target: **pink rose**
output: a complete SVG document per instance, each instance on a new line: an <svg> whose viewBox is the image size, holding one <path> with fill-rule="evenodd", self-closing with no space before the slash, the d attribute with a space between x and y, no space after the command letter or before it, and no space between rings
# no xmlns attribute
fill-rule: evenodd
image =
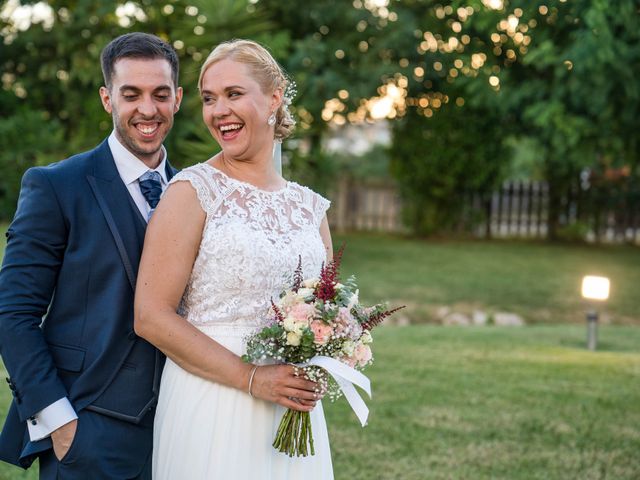
<svg viewBox="0 0 640 480"><path fill-rule="evenodd" d="M350 357L342 357L341 360L352 368L356 367L357 361L354 356Z"/></svg>
<svg viewBox="0 0 640 480"><path fill-rule="evenodd" d="M330 338L332 333L332 327L321 321L315 320L311 322L310 327L315 336L314 340L316 344L324 345Z"/></svg>
<svg viewBox="0 0 640 480"><path fill-rule="evenodd" d="M293 317L297 322L308 322L313 316L315 312L315 308L314 305L303 303L292 306L288 314Z"/></svg>
<svg viewBox="0 0 640 480"><path fill-rule="evenodd" d="M354 356L359 366L362 367L366 366L370 362L372 358L372 352L369 346L361 343L357 345L354 354Z"/></svg>

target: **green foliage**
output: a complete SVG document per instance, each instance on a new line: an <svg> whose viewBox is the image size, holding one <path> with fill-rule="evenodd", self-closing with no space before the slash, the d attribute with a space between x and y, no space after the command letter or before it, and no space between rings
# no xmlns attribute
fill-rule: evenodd
<svg viewBox="0 0 640 480"><path fill-rule="evenodd" d="M538 2L525 0L506 0L504 10L495 12L482 9L466 23L462 33L473 32L475 26L484 29L485 43L479 43L467 55L479 50L487 54L487 61L477 76L464 82L474 95L474 102L492 106L501 111L505 117L513 120L513 129L519 137L530 137L537 143L542 163L542 172L550 187L549 221L551 238L557 238L562 197L575 186L580 171L585 168L597 168L603 157L615 159L615 163L630 166L636 177L640 175L639 163L640 153L636 132L640 126L640 88L635 74L640 68L640 18L637 1L629 0L614 2L580 0L570 2L556 1L546 2L544 10ZM525 33L532 40L525 47L511 35L504 35L500 28L495 30L507 39L500 41L500 50L494 51L495 43L487 38L496 27L482 23L491 18L495 25L519 7L521 13L518 19L518 30ZM484 84L489 75L496 75L500 81L500 90L498 95Z"/></svg>
<svg viewBox="0 0 640 480"><path fill-rule="evenodd" d="M500 119L488 111L446 104L430 119L411 112L403 119L394 124L394 139L392 149L392 170L399 184L400 191L404 201L404 219L415 235L427 235L439 232L451 232L458 229L466 200L471 193L489 195L499 183L508 160L507 149L502 143Z"/></svg>
<svg viewBox="0 0 640 480"><path fill-rule="evenodd" d="M584 222L578 221L568 225L562 226L557 229L557 236L559 240L571 242L585 242L588 234L590 230L590 226Z"/></svg>
<svg viewBox="0 0 640 480"><path fill-rule="evenodd" d="M363 154L357 155L353 155L341 153L337 153L333 155L333 159L337 175L341 176L345 175L357 181L384 181L388 179L391 167L391 153L389 147L382 145L375 145Z"/></svg>
<svg viewBox="0 0 640 480"><path fill-rule="evenodd" d="M63 138L64 132L58 120L48 121L48 112L38 112L27 110L19 110L12 115L0 119L0 218L10 218L15 210L19 191L21 177L25 170L32 166L45 165L61 159L58 155L64 144Z"/></svg>
<svg viewBox="0 0 640 480"><path fill-rule="evenodd" d="M549 220L551 237L555 238L560 221L562 200L571 189L575 189L578 176L584 168L596 169L605 157L617 166L628 165L636 178L640 177L638 131L640 124L640 85L633 74L640 69L640 17L636 0L615 2L579 0L570 2L557 0L542 3L529 0L504 0L502 8L491 9L480 0L459 0L447 3L427 0L401 1L391 7L400 18L384 32L386 54L379 58L395 64L392 71L403 75L407 82L409 108L429 112L435 122L442 118L438 105L418 106L418 99L432 99L436 93L451 100L464 99L466 105L501 118L501 129L485 132L484 143L502 143L505 137L514 137L535 147L539 160L532 165L534 173L549 181L550 188ZM432 211L423 213L423 206L410 206L409 218L414 230L426 233L450 229L450 224L440 222L452 218L446 205L430 202ZM423 39L437 42L437 47L421 46ZM466 146L472 151L485 148L479 143ZM394 128L395 135L405 135L403 128ZM409 161L406 172L419 168ZM464 128L472 127L476 119L471 118ZM398 137L393 149L405 140ZM455 48L446 47L452 39ZM405 192L412 188L404 185Z"/></svg>
<svg viewBox="0 0 640 480"><path fill-rule="evenodd" d="M299 347L301 362L307 361L312 358L315 354L316 348L314 342L315 337L311 329L307 327L302 331L301 342Z"/></svg>

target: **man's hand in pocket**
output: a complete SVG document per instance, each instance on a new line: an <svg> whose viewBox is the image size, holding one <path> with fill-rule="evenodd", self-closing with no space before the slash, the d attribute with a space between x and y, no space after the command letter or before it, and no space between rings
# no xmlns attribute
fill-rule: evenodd
<svg viewBox="0 0 640 480"><path fill-rule="evenodd" d="M51 437L55 456L60 461L66 455L70 448L76 433L77 425L77 419L64 425L51 433Z"/></svg>

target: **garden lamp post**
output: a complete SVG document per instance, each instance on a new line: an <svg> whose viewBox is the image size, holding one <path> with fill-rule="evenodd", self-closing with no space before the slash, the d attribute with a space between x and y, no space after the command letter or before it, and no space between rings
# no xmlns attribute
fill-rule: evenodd
<svg viewBox="0 0 640 480"><path fill-rule="evenodd" d="M589 301L591 307L587 313L587 348L592 351L596 350L597 344L597 332L598 312L596 309L596 302L602 302L607 300L609 296L610 282L607 277L591 276L584 276L582 282L582 297Z"/></svg>

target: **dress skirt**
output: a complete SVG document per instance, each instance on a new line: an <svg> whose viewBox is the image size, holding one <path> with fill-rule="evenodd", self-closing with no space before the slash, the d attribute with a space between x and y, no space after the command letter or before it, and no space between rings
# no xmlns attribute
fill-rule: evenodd
<svg viewBox="0 0 640 480"><path fill-rule="evenodd" d="M315 455L306 457L290 457L275 450L272 445L280 421L286 409L278 405L251 397L245 392L212 382L191 374L167 358L162 377L159 400L154 425L153 479L158 480L314 480L332 480L333 476L328 434L321 401L311 413ZM242 333L235 328L197 327L238 356L244 353L246 332Z"/></svg>

